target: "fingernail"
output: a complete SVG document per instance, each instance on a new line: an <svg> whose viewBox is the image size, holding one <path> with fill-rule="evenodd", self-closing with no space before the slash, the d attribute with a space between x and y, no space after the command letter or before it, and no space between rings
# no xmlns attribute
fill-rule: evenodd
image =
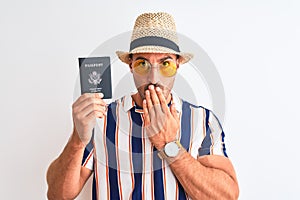
<svg viewBox="0 0 300 200"><path fill-rule="evenodd" d="M154 89L154 86L153 85L149 85L149 89Z"/></svg>
<svg viewBox="0 0 300 200"><path fill-rule="evenodd" d="M147 90L145 91L146 95L149 95L149 93L150 95L149 90Z"/></svg>
<svg viewBox="0 0 300 200"><path fill-rule="evenodd" d="M102 98L104 97L104 94L102 93L98 93L99 97Z"/></svg>
<svg viewBox="0 0 300 200"><path fill-rule="evenodd" d="M144 99L143 102L143 104L146 104L146 99Z"/></svg>
<svg viewBox="0 0 300 200"><path fill-rule="evenodd" d="M156 91L160 91L160 88L158 87L156 87Z"/></svg>

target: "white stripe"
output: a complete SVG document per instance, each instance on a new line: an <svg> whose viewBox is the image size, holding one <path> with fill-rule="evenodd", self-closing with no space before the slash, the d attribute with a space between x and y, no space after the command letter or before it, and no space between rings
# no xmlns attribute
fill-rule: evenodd
<svg viewBox="0 0 300 200"><path fill-rule="evenodd" d="M151 182L152 184L151 176L153 172L152 171L152 145L150 141L147 136L146 130L144 127L144 133L145 141L144 146L145 144L145 153L143 158L145 162L144 169L143 180L145 181L144 184L144 192L145 192L144 196L146 200L151 200L152 196L151 191Z"/></svg>
<svg viewBox="0 0 300 200"><path fill-rule="evenodd" d="M121 169L120 175L120 179L122 184L122 189L123 199L130 199L130 195L132 191L132 187L131 170L130 165L131 159L130 161L129 144L129 132L131 131L130 122L128 117L128 113L121 109L120 110L121 106L119 106L119 121L122 123L117 125L119 125L119 135L118 139L119 149L118 147L120 169Z"/></svg>
<svg viewBox="0 0 300 200"><path fill-rule="evenodd" d="M99 177L98 179L99 183L98 187L99 191L99 198L102 199L108 199L107 195L107 191L106 172L106 151L104 147L103 136L103 132L104 120L102 119L97 119L97 123L95 127L95 133L94 137L96 142L95 142L97 153L97 159L98 173Z"/></svg>
<svg viewBox="0 0 300 200"><path fill-rule="evenodd" d="M175 177L169 166L166 162L165 160L164 162L166 167L164 171L165 173L166 180L169 180L165 182L166 186L166 191L164 192L168 195L166 196L168 200L175 200L176 198L176 183L177 185Z"/></svg>
<svg viewBox="0 0 300 200"><path fill-rule="evenodd" d="M194 136L192 142L192 147L190 150L192 157L197 158L198 154L198 150L201 146L201 144L204 139L205 134L203 132L203 125L202 127L203 122L205 119L205 112L203 108L190 108L193 109L193 116L194 128L193 133L194 131Z"/></svg>
<svg viewBox="0 0 300 200"><path fill-rule="evenodd" d="M212 140L213 138L212 144L214 145L213 148L213 154L216 155L225 155L223 154L222 145L222 138L221 134L222 132L222 128L219 123L217 119L213 113L211 111L210 113L209 122L209 126L211 130Z"/></svg>

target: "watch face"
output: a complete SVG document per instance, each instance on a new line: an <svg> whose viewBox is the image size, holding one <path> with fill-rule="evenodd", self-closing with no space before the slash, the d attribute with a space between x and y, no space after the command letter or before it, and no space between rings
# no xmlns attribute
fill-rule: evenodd
<svg viewBox="0 0 300 200"><path fill-rule="evenodd" d="M164 149L165 153L168 157L173 157L177 156L178 152L179 152L179 148L177 144L175 143L177 142L171 142L167 144L166 145Z"/></svg>

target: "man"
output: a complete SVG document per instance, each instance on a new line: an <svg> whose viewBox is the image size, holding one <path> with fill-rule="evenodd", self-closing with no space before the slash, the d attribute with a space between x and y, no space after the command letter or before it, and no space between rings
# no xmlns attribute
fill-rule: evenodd
<svg viewBox="0 0 300 200"><path fill-rule="evenodd" d="M83 94L74 103L72 107L73 111L74 131L62 153L50 166L47 173L48 199L74 199L80 192L88 178L93 174L93 199L217 199L237 199L239 192L238 185L234 169L226 154L224 140L224 133L215 115L210 111L200 106L195 106L181 99L171 91L174 83L177 70L181 64L186 63L192 58L192 54L180 52L173 17L166 13L146 13L139 16L136 20L131 40L129 52L117 52L118 57L130 67L137 90L135 94L125 96L107 106L103 100L103 94Z"/></svg>

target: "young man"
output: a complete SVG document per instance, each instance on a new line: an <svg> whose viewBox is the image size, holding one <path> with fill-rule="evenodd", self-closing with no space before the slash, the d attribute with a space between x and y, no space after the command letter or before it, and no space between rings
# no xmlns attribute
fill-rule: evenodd
<svg viewBox="0 0 300 200"><path fill-rule="evenodd" d="M139 16L136 20L131 40L129 52L117 52L118 57L125 63L129 65L137 89L137 93L125 96L107 106L102 99L103 94L83 94L73 104L73 111L74 131L62 153L50 166L47 173L48 199L74 199L80 192L88 178L93 174L93 199L219 199L237 199L239 194L238 185L234 169L226 154L224 140L224 133L215 115L210 111L200 106L195 106L179 98L172 90L177 70L181 64L186 63L192 58L192 54L180 52L173 17L166 13L146 13Z"/></svg>

